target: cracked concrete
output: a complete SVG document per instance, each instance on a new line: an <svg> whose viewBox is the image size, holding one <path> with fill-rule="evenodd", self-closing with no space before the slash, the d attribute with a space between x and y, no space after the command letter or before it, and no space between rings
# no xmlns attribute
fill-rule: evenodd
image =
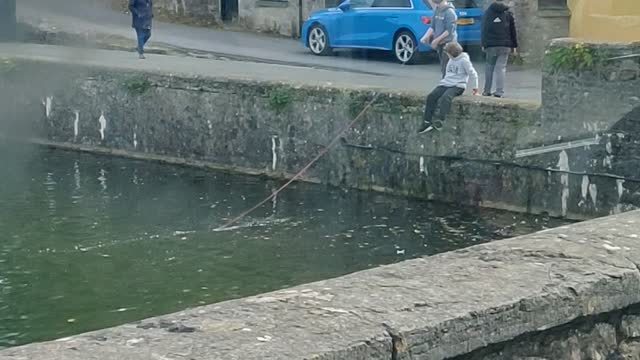
<svg viewBox="0 0 640 360"><path fill-rule="evenodd" d="M1 360L75 360L240 359L244 360L263 359L412 359L437 360L457 357L462 360L539 358L543 359L586 358L605 358L614 354L624 356L638 347L635 339L640 311L640 272L634 259L640 259L640 212L631 212L521 237L482 245L427 258L417 259L258 296L215 304L56 341L0 350ZM192 332L170 332L171 328L193 329Z"/></svg>

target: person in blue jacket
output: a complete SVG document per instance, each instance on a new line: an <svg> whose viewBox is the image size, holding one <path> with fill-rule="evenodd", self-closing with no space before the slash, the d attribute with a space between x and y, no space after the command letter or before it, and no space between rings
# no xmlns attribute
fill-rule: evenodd
<svg viewBox="0 0 640 360"><path fill-rule="evenodd" d="M152 21L153 15L153 5L152 0L129 0L129 10L132 16L132 26L135 30L137 35L137 49L140 59L144 59L144 47L151 36Z"/></svg>

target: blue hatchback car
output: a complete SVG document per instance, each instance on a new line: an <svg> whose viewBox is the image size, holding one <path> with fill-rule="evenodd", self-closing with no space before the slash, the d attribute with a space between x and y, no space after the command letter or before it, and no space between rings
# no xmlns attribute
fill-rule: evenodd
<svg viewBox="0 0 640 360"><path fill-rule="evenodd" d="M346 0L337 7L313 12L303 25L301 37L304 45L315 55L328 55L336 48L347 48L374 49L392 51L396 59L402 63L411 63L419 52L427 52L432 50L429 45L420 44L419 40L427 30L430 25L433 12L426 0ZM458 17L458 41L465 45L480 45L480 35L483 0L449 0L455 6Z"/></svg>

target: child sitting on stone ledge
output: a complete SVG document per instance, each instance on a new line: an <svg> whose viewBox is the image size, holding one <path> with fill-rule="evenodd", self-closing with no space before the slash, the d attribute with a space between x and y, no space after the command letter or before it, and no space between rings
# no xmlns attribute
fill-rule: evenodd
<svg viewBox="0 0 640 360"><path fill-rule="evenodd" d="M442 122L450 111L453 98L463 94L470 79L473 86L473 95L478 95L478 75L471 62L468 54L463 52L462 46L456 42L451 42L446 45L444 50L450 59L447 65L445 77L440 81L438 86L427 96L425 112L423 118L424 122L418 131L419 134L428 132L434 129L440 130L442 126ZM438 117L434 122L433 118L439 103L440 110Z"/></svg>

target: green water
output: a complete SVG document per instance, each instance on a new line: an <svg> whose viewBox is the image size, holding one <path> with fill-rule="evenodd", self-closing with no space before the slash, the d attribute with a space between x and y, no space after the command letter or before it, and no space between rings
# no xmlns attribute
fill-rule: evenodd
<svg viewBox="0 0 640 360"><path fill-rule="evenodd" d="M241 222L240 227L232 231L214 232L215 228L270 194L280 183L248 177L159 164L37 148L19 149L14 145L0 145L0 159L3 165L0 188L0 346L10 346L60 337L180 310L189 307L255 294L340 275L375 266L459 248L509 235L521 234L557 225L557 221L502 212L458 208L370 193L329 189L319 186L296 184Z"/></svg>

